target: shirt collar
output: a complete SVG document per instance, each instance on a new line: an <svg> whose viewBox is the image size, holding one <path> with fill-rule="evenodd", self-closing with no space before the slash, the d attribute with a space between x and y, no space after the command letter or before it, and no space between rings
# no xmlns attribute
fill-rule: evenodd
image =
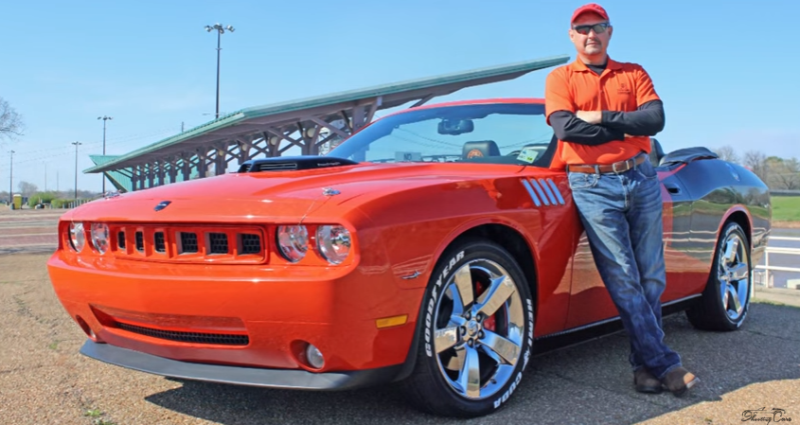
<svg viewBox="0 0 800 425"><path fill-rule="evenodd" d="M581 72L586 71L591 71L585 63L578 58L571 64L571 68L575 71ZM622 68L621 64L614 60L609 57L607 60L607 64L606 69L611 70L618 70Z"/></svg>

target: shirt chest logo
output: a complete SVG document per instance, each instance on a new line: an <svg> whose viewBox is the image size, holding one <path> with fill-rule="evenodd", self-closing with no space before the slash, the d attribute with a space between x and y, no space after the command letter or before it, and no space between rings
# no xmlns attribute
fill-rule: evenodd
<svg viewBox="0 0 800 425"><path fill-rule="evenodd" d="M618 93L621 94L630 94L631 92L630 86L629 88L626 82L621 82L617 90Z"/></svg>

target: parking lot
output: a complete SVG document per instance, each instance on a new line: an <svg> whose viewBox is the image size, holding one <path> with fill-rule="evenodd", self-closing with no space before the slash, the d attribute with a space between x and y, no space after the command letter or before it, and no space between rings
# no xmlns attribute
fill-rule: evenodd
<svg viewBox="0 0 800 425"><path fill-rule="evenodd" d="M52 291L45 266L49 253L43 246L54 236L53 227L33 225L43 230L20 232L13 248L8 238L0 240L0 337L3 342L0 359L0 424L260 424L461 423L501 424L518 423L636 423L659 424L694 423L742 423L744 411L784 409L783 417L800 422L800 298L789 292L757 292L757 298L774 300L754 303L745 326L736 333L711 333L694 330L682 314L665 318L666 341L682 355L685 364L703 380L686 398L680 399L669 394L645 395L634 392L627 364L628 341L622 333L537 357L509 403L498 414L471 421L458 421L422 415L405 404L399 391L390 387L331 393L282 391L193 382L179 382L112 366L83 357L77 352L86 337L68 317ZM32 224L54 219L43 215L29 219ZM773 415L758 412L749 414L756 419ZM31 250L17 243L27 237ZM5 225L0 215L0 226L7 230L15 226ZM771 302L786 302L797 306L776 305Z"/></svg>

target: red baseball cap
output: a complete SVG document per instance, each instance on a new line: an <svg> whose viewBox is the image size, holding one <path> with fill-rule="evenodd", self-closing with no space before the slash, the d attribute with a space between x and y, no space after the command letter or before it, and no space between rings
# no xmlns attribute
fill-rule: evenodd
<svg viewBox="0 0 800 425"><path fill-rule="evenodd" d="M590 3L580 7L576 9L572 16L570 23L574 23L574 22L580 15L584 13L591 12L595 13L599 15L604 19L608 21L609 19L608 15L604 8L596 3Z"/></svg>

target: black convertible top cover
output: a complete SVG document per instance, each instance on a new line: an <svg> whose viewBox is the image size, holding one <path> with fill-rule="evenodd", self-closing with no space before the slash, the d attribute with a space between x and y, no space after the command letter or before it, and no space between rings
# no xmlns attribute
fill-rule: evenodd
<svg viewBox="0 0 800 425"><path fill-rule="evenodd" d="M720 157L716 153L704 147L693 147L689 148L679 149L668 153L662 158L659 165L669 165L683 163L687 163L695 160L706 159L715 159Z"/></svg>

